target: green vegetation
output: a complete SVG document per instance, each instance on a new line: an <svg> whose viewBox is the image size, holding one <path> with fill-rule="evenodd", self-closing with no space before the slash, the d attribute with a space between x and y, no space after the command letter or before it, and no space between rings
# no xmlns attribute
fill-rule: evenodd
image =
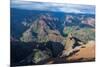
<svg viewBox="0 0 100 67"><path fill-rule="evenodd" d="M37 63L48 58L49 58L48 52L46 51L42 51L38 49L35 49L35 53L33 59L34 62Z"/></svg>
<svg viewBox="0 0 100 67"><path fill-rule="evenodd" d="M81 28L77 30L77 27L73 27L75 26L71 27L65 27L63 31L63 33L66 37L69 33L72 33L74 37L76 37L85 42L89 41L90 40L95 40L95 33L94 28Z"/></svg>
<svg viewBox="0 0 100 67"><path fill-rule="evenodd" d="M69 26L68 26L64 28L63 33L65 36L68 36L69 33L74 33L72 32L77 31L75 29L78 27L76 26L77 27L73 26L71 27Z"/></svg>
<svg viewBox="0 0 100 67"><path fill-rule="evenodd" d="M83 41L86 42L90 40L95 40L95 31L92 30L94 29L88 28L83 28L79 30L78 30L75 32L73 32L73 35Z"/></svg>

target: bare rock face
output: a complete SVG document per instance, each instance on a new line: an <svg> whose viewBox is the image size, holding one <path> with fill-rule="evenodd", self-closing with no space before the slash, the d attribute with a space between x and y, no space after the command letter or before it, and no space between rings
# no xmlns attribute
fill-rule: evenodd
<svg viewBox="0 0 100 67"><path fill-rule="evenodd" d="M53 21L56 21L56 19L50 18L49 14L47 17L44 15L42 16L40 16L40 18L35 20L33 23L32 21L32 23L28 29L24 32L23 33L21 38L20 39L21 41L26 42L33 42L31 41L44 42L50 41L57 42L62 42L63 40L63 38L60 33L56 28L56 26ZM51 28L52 26L52 30Z"/></svg>
<svg viewBox="0 0 100 67"><path fill-rule="evenodd" d="M62 57L63 56L68 56L73 50L73 48L75 41L72 37L72 33L71 35L70 33L66 39L66 42L65 47L63 53Z"/></svg>
<svg viewBox="0 0 100 67"><path fill-rule="evenodd" d="M89 25L93 27L95 27L95 19L90 17L85 20L82 20L81 23Z"/></svg>
<svg viewBox="0 0 100 67"><path fill-rule="evenodd" d="M51 41L56 42L62 42L63 40L63 38L57 30L50 30L48 35L48 39Z"/></svg>
<svg viewBox="0 0 100 67"><path fill-rule="evenodd" d="M66 42L64 50L61 57L68 56L70 57L66 60L77 60L81 58L86 59L84 60L89 60L95 58L95 42L93 41L89 41L85 44L79 40L75 38L74 38L70 33L66 39ZM74 45L76 44L82 44L77 46ZM74 49L73 46L75 46ZM70 56L71 55L73 56Z"/></svg>
<svg viewBox="0 0 100 67"><path fill-rule="evenodd" d="M91 61L95 61L95 41L88 41L88 43L81 45L83 46L78 46L74 48L70 55L68 57L67 54L68 54L66 50L63 50L67 53L63 54L64 55L59 58L54 59L50 59L47 64L55 63L59 62L63 62L62 61L67 63L68 62L79 62L83 61L81 62ZM64 56L65 55L67 56ZM57 59L58 59L58 60L57 61Z"/></svg>
<svg viewBox="0 0 100 67"><path fill-rule="evenodd" d="M75 53L71 56L66 59L70 61L71 60L75 61L81 59L81 61L87 61L95 59L95 42L94 41L90 41L82 47L84 47L85 48L80 48L78 52Z"/></svg>
<svg viewBox="0 0 100 67"><path fill-rule="evenodd" d="M63 52L62 56L69 56L72 52L73 54L74 50L79 50L80 48L84 43L85 42L83 42L79 39L75 37L70 33L69 33L67 38L66 39L65 47Z"/></svg>
<svg viewBox="0 0 100 67"><path fill-rule="evenodd" d="M27 31L23 33L23 37L20 38L21 41L26 42L31 42L32 40L32 34L28 29Z"/></svg>
<svg viewBox="0 0 100 67"><path fill-rule="evenodd" d="M39 41L41 42L46 40L47 38L47 33L46 28L48 31L48 26L46 24L44 20L40 19L36 20L35 20L25 32L23 32L22 37L20 39L21 41L26 42Z"/></svg>

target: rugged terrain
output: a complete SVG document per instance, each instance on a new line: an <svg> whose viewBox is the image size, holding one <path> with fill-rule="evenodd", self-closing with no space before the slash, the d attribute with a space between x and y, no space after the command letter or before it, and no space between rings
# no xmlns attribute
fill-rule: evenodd
<svg viewBox="0 0 100 67"><path fill-rule="evenodd" d="M88 61L94 61L95 59L95 15L91 14L78 14L57 12L41 11L36 11L17 9L12 8L11 11L12 15L11 13L11 39L11 64L15 66L16 65L29 65L46 64L63 63L75 62ZM69 48L71 49L68 49Z"/></svg>

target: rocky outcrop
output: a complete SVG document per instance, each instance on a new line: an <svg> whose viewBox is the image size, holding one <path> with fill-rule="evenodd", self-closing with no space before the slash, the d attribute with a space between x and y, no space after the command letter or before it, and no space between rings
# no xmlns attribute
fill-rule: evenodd
<svg viewBox="0 0 100 67"><path fill-rule="evenodd" d="M48 28L45 22L46 21L44 21L41 19L34 21L29 28L25 31L20 39L22 41L27 42L38 41L42 42L42 41L46 40L47 32L46 30L48 30Z"/></svg>
<svg viewBox="0 0 100 67"><path fill-rule="evenodd" d="M93 41L89 41L89 42L77 50L79 50L79 51L75 53L73 53L73 55L68 57L66 60L68 60L71 61L69 60L73 61L77 61L78 60L83 61L87 61L95 59L95 42ZM75 49L74 51L76 51Z"/></svg>
<svg viewBox="0 0 100 67"><path fill-rule="evenodd" d="M31 32L32 31L28 30L27 31L23 33L23 37L22 37L19 39L23 42L32 42L33 41L32 38L33 37Z"/></svg>
<svg viewBox="0 0 100 67"><path fill-rule="evenodd" d="M55 42L62 42L64 38L62 37L59 31L55 30L50 30L48 36L48 40Z"/></svg>
<svg viewBox="0 0 100 67"><path fill-rule="evenodd" d="M39 19L35 20L25 32L23 33L21 38L20 39L21 41L26 42L30 42L34 41L41 42L53 41L56 42L62 42L63 38L60 33L56 28L56 26L53 21L58 21L54 19L48 15L47 16L43 15L41 15Z"/></svg>
<svg viewBox="0 0 100 67"><path fill-rule="evenodd" d="M70 33L66 39L65 47L63 52L62 56L67 56L72 52L75 41L72 37L72 33L71 35Z"/></svg>
<svg viewBox="0 0 100 67"><path fill-rule="evenodd" d="M42 51L38 49L35 49L35 52L33 56L33 61L32 59L33 63L37 63L46 59L50 58L50 54L49 51Z"/></svg>
<svg viewBox="0 0 100 67"><path fill-rule="evenodd" d="M87 19L81 21L81 23L89 25L92 27L95 27L95 19L90 17L89 18L85 18Z"/></svg>
<svg viewBox="0 0 100 67"><path fill-rule="evenodd" d="M51 58L45 62L46 61L41 61L44 62L47 64L49 64L62 63L62 62L65 63L78 62L84 62L91 61L95 61L95 41L88 41L88 43L81 45L83 46L78 46L74 48L72 53L68 56L63 56L55 58Z"/></svg>
<svg viewBox="0 0 100 67"><path fill-rule="evenodd" d="M72 35L72 33L69 33L67 39L66 37L66 41L63 53L62 52L62 56L69 56L74 50L74 48L77 48L75 47L80 46L84 44L84 42L83 42L77 38Z"/></svg>

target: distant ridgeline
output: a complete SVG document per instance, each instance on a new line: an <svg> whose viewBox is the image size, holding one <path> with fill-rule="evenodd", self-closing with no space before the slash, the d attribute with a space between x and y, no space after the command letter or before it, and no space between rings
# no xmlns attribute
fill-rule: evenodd
<svg viewBox="0 0 100 67"><path fill-rule="evenodd" d="M41 42L45 42L51 40L57 42L62 42L62 40L64 40L69 33L71 33L80 39L84 41L90 40L94 40L94 36L95 30L94 31L95 25L95 15L91 14L83 14L67 13L55 12L43 11L39 11L33 10L35 11L30 10L26 10L11 8L11 19L12 17L11 22L11 39L25 42L30 42L34 41Z"/></svg>

